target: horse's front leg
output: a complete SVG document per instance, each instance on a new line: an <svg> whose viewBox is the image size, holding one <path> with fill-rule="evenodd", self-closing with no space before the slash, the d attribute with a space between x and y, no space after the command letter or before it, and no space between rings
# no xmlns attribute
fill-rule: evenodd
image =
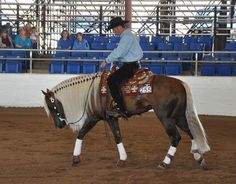
<svg viewBox="0 0 236 184"><path fill-rule="evenodd" d="M109 127L110 127L115 139L115 143L116 142L119 154L119 159L117 163L117 167L123 167L125 166L125 162L127 158L127 154L126 152L123 144L122 141L120 130L118 122L118 119L116 118L111 118L107 120Z"/></svg>
<svg viewBox="0 0 236 184"><path fill-rule="evenodd" d="M96 125L97 121L93 120L88 120L90 121L86 121L82 128L80 130L77 138L75 144L73 155L73 159L72 164L73 166L77 166L81 161L81 155L82 143L83 139L88 132Z"/></svg>

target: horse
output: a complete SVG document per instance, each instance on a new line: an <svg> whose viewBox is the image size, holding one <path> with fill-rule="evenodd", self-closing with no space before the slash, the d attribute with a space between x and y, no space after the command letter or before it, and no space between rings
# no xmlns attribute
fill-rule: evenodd
<svg viewBox="0 0 236 184"><path fill-rule="evenodd" d="M101 94L101 89L102 71L94 74L89 74L79 75L63 81L50 90L42 91L44 95L44 107L47 115L52 117L56 128L60 128L61 129L66 126L69 126L73 131L78 133L75 143L72 160L72 165L77 166L81 161L81 151L83 139L86 135L100 120L104 120L110 128L114 137L117 146L119 157L117 164L118 167L124 167L127 159L127 154L124 146L122 142L122 138L118 122L120 116L113 116L108 114L113 107L111 105L113 101L109 91L107 95L103 96ZM198 117L196 109L194 105L192 95L190 89L186 83L178 79L172 77L155 75L153 73L153 89L152 93L135 95L133 96L124 96L124 103L131 116L144 113L152 109L162 124L170 140L170 146L167 153L162 162L157 167L162 169L166 169L170 167L181 138L180 134L177 129L177 126L186 133L191 140L191 148L190 152L193 154L193 158L197 161L202 169L207 169L207 163L203 155L206 152L210 151L206 133Z"/></svg>

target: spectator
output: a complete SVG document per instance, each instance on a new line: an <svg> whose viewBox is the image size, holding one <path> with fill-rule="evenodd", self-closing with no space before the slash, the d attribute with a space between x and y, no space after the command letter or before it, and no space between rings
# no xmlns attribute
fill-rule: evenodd
<svg viewBox="0 0 236 184"><path fill-rule="evenodd" d="M2 30L6 30L6 31L10 37L12 34L12 25L11 27L10 23L6 23L6 24L2 26Z"/></svg>
<svg viewBox="0 0 236 184"><path fill-rule="evenodd" d="M32 27L30 37L30 39L32 43L32 47L35 49L37 49L37 45L39 41L39 35L37 31L36 27Z"/></svg>
<svg viewBox="0 0 236 184"><path fill-rule="evenodd" d="M32 48L32 44L30 39L31 38L27 37L26 30L24 28L20 28L19 31L19 35L16 36L14 40L15 44L15 47L18 48L25 48L27 49Z"/></svg>
<svg viewBox="0 0 236 184"><path fill-rule="evenodd" d="M30 23L27 23L24 28L26 32L26 36L29 37L30 37L31 33L32 30L31 25Z"/></svg>
<svg viewBox="0 0 236 184"><path fill-rule="evenodd" d="M8 35L7 30L3 30L1 31L0 44L0 48L13 48L13 43L11 37Z"/></svg>
<svg viewBox="0 0 236 184"><path fill-rule="evenodd" d="M83 34L79 32L78 34L77 32L76 39L74 42L72 50L89 50L89 45L87 40L83 38Z"/></svg>
<svg viewBox="0 0 236 184"><path fill-rule="evenodd" d="M70 50L72 47L72 41L69 37L69 32L67 30L63 30L61 34L61 37L57 44L57 49L66 50Z"/></svg>
<svg viewBox="0 0 236 184"><path fill-rule="evenodd" d="M38 49L39 37L39 35L37 31L36 27L32 27L31 30L30 40L31 40L33 50L34 49ZM35 52L34 50L33 55L34 57L38 56L38 51Z"/></svg>

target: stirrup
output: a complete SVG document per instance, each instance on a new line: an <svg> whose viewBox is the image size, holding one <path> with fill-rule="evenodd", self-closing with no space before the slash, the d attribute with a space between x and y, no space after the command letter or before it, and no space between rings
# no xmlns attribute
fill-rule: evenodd
<svg viewBox="0 0 236 184"><path fill-rule="evenodd" d="M121 111L120 113L121 117L126 118L124 119L129 119L127 118L131 116L129 112L127 111Z"/></svg>
<svg viewBox="0 0 236 184"><path fill-rule="evenodd" d="M124 111L124 112L119 110L118 108L115 108L111 110L107 110L106 113L106 114L108 117L112 117L117 118L122 117L126 119L129 119L127 118L131 116L130 115L128 111Z"/></svg>
<svg viewBox="0 0 236 184"><path fill-rule="evenodd" d="M121 116L119 111L117 110L119 109L113 109L111 110L107 110L106 112L106 116L110 117L119 118Z"/></svg>

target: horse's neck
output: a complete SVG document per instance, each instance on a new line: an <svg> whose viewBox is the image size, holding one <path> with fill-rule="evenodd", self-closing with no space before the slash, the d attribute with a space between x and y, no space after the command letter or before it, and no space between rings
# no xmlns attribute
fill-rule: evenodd
<svg viewBox="0 0 236 184"><path fill-rule="evenodd" d="M93 84L92 84L90 89L88 89L89 96L87 109L90 113L91 116L99 114L101 114L102 108L101 100L100 89L101 75L100 75L94 79Z"/></svg>
<svg viewBox="0 0 236 184"><path fill-rule="evenodd" d="M90 74L92 75L81 76L75 77L64 81L58 85L54 88L54 91L60 90L56 93L56 97L60 100L63 105L63 106L67 120L71 122L76 121L81 117L84 112L88 113L93 112L98 108L98 104L99 100L96 98L99 98L99 87L101 76L100 74Z"/></svg>

